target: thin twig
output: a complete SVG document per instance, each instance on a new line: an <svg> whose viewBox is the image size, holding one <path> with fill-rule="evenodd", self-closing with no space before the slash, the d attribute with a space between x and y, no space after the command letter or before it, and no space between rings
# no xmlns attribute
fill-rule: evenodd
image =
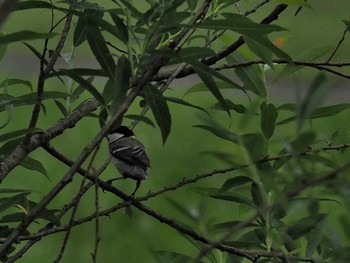
<svg viewBox="0 0 350 263"><path fill-rule="evenodd" d="M336 53L339 49L342 43L344 42L346 34L348 33L349 29L350 28L346 27L345 30L344 30L340 40L339 41L336 47L326 62L328 62L326 63L330 62L335 55ZM350 22L350 19L347 21Z"/></svg>

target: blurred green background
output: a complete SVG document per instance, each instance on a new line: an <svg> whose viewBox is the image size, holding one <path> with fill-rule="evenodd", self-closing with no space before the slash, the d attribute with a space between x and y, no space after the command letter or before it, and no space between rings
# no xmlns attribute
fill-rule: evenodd
<svg viewBox="0 0 350 263"><path fill-rule="evenodd" d="M241 151L234 145L214 137L202 130L196 129L193 125L202 123L206 115L202 112L169 103L172 117L172 130L167 143L163 146L159 130L143 124L137 126L135 133L144 143L149 153L152 169L148 180L143 182L137 195L142 195L165 186L174 184L186 178L244 161ZM196 256L197 248L175 231L133 208L133 217L128 217L122 209L109 217L100 218L101 241L98 256L99 262L155 262L154 250L170 250ZM289 8L276 23L289 29L286 35L288 39L283 48L294 57L306 50L318 46L335 46L344 31L344 25L340 20L349 18L350 2L346 0L324 1L307 1L313 9L303 9L298 16L294 17L295 8ZM202 197L191 185L174 192L170 192L144 203L164 215L196 228L211 237L216 237L209 227L212 222L220 222L244 215L246 211L241 206L233 207L229 204ZM68 168L55 160L40 148L29 156L42 161L49 175L49 180L40 174L16 167L1 186L11 188L35 189L30 197L37 201L55 184ZM6 56L0 63L0 80L10 77L30 80L35 88L39 67L39 63L32 53L19 43L9 46ZM61 136L51 143L74 160L85 146L99 131L98 119L86 117L74 129L68 130ZM63 262L90 262L94 244L94 222L74 227ZM22 12L15 12L3 27L1 32L8 33L26 29L46 32L49 28L50 11L35 10L28 13ZM281 82L271 83L270 100L276 102L295 101L295 86L306 87L317 72L313 70L305 70ZM244 116L233 114L230 120L224 113L209 109L215 102L211 97L202 93L189 95L185 99L209 110L212 116L226 127L232 127L236 133L254 132L260 129L256 119L251 118L243 130L238 130L237 125ZM64 232L43 238L19 262L52 262L59 250L64 236ZM348 112L344 112L336 117L313 122L314 128L322 131L325 135L340 130L339 141L349 141L349 135L345 127L350 127ZM27 127L33 107L23 106L15 109L11 123L1 133ZM53 101L45 102L46 114L41 114L39 128L46 129L62 117ZM348 84L340 78L334 78L334 84L328 102L345 101L349 100ZM81 178L76 176L74 182L49 205L50 208L60 208L78 189ZM183 95L186 89L198 81L194 76L181 80L175 81L166 95L175 97ZM83 46L77 52L71 66L97 66L87 48ZM77 218L91 214L95 210L92 191L80 201ZM196 187L218 187L228 178L235 175L240 175L241 171L216 176L199 183ZM295 127L291 124L278 127L274 141L278 153L279 138L292 138ZM119 199L106 193L100 193L101 209L110 207L118 203ZM350 55L349 39L346 39L336 56L335 62ZM107 156L107 144L105 140L93 165L98 168ZM126 192L131 192L136 182L129 180L115 182L115 185ZM234 158L227 160L213 156L210 152L217 150L224 151L231 154ZM54 81L47 81L46 89L66 91L64 86ZM253 19L264 17L275 3L273 1L256 14L252 15ZM118 172L110 166L102 175L102 179L114 178ZM25 86L11 88L11 94L16 95L30 92ZM142 110L136 101L129 112L137 114ZM174 203L182 204L186 209L188 215L175 208ZM40 221L32 225L32 230L41 228L46 223ZM72 51L71 41L67 41L64 51L68 53ZM247 103L246 97L238 96L237 103ZM94 83L102 88L105 80L98 79ZM113 6L109 1L96 1L101 5ZM40 41L32 42L38 49L44 44ZM58 67L68 67L62 57ZM246 1L246 5L254 5L257 1ZM329 204L337 210L337 204ZM233 96L228 91L225 96ZM53 49L55 41L51 41ZM228 76L233 74L227 70ZM216 252L219 259L221 253ZM271 72L272 80L275 73ZM146 115L152 118L150 112ZM336 212L333 220L337 218Z"/></svg>

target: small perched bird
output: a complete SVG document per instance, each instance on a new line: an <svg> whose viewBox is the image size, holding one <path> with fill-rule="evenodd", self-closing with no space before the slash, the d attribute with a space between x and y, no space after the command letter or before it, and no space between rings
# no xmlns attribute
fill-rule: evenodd
<svg viewBox="0 0 350 263"><path fill-rule="evenodd" d="M144 145L140 141L136 139L134 133L130 129L125 126L121 126L116 129L112 130L107 136L109 143L109 153L111 157L111 161L124 178L131 178L137 181L136 187L131 196L134 196L137 190L140 186L142 180L147 179L148 172L150 168L150 162L146 152Z"/></svg>

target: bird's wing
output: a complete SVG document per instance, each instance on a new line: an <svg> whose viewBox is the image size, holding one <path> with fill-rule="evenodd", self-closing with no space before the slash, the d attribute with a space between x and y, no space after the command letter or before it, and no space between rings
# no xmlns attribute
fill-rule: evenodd
<svg viewBox="0 0 350 263"><path fill-rule="evenodd" d="M131 165L141 165L145 167L146 168L150 167L150 162L148 157L145 151L143 144L136 140L132 138L128 138L127 142L126 140L122 138L112 143L110 149L110 154L114 157L118 159L122 160L130 164ZM111 149L115 149L112 152Z"/></svg>

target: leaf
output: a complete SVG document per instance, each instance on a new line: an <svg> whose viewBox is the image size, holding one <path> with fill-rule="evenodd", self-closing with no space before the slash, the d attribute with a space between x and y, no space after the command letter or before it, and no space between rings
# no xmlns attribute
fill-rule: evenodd
<svg viewBox="0 0 350 263"><path fill-rule="evenodd" d="M169 251L163 250L159 250L155 252L157 256L158 260L159 258L158 262L167 262L178 263L193 262L194 260L193 258L183 254L176 252ZM202 261L198 261L198 260L195 262L202 263L204 262Z"/></svg>
<svg viewBox="0 0 350 263"><path fill-rule="evenodd" d="M316 225L307 238L307 245L305 255L307 257L312 257L317 248L321 242L322 239L326 228L326 217L324 217L320 219L320 220Z"/></svg>
<svg viewBox="0 0 350 263"><path fill-rule="evenodd" d="M14 85L16 85L21 84L26 86L30 88L31 92L33 90L32 85L30 81L26 81L21 79L17 79L11 78L12 79L7 79L1 82L0 84L0 88L7 87Z"/></svg>
<svg viewBox="0 0 350 263"><path fill-rule="evenodd" d="M36 1L26 1L22 2L22 1L17 3L14 9L14 11L18 11L22 10L33 9L52 9L54 6L51 4L43 1L39 1L35 0Z"/></svg>
<svg viewBox="0 0 350 263"><path fill-rule="evenodd" d="M111 53L110 53L106 44L106 42L100 30L95 24L91 23L88 24L87 35L87 39L91 50L102 68L106 73L108 75L110 79L114 79L113 78L115 72L116 66Z"/></svg>
<svg viewBox="0 0 350 263"><path fill-rule="evenodd" d="M65 118L68 114L68 112L65 106L66 105L63 105L60 101L56 100L54 100L56 105L60 111L63 115Z"/></svg>
<svg viewBox="0 0 350 263"><path fill-rule="evenodd" d="M51 209L46 208L42 209L38 216L38 218L41 218L50 222L57 226L59 226L61 225L60 220L55 214L61 210L55 209ZM39 204L33 201L29 201L29 204L30 208L33 208Z"/></svg>
<svg viewBox="0 0 350 263"><path fill-rule="evenodd" d="M264 98L266 98L267 95L266 90L266 84L263 79L261 75L262 73L261 68L258 66L253 66L249 67L240 67L235 69L235 72L244 84L244 88L251 91L258 96ZM236 54L229 57L234 63L238 63L243 61L243 59L240 55Z"/></svg>
<svg viewBox="0 0 350 263"><path fill-rule="evenodd" d="M243 38L245 42L251 51L253 52L259 57L267 64L272 68L274 68L274 66L272 56L272 52L268 49L259 43L250 38L246 36L243 37Z"/></svg>
<svg viewBox="0 0 350 263"><path fill-rule="evenodd" d="M140 121L153 127L155 127L155 126L152 120L144 116L138 115L128 114L130 115L124 115L124 118L126 118L136 121Z"/></svg>
<svg viewBox="0 0 350 263"><path fill-rule="evenodd" d="M0 198L0 213L5 211L6 210L11 207L14 207L15 205L23 203L26 198L26 196L30 193L20 193L20 194L9 197Z"/></svg>
<svg viewBox="0 0 350 263"><path fill-rule="evenodd" d="M296 6L305 7L311 8L311 6L304 1L306 0L273 0L279 3L290 5Z"/></svg>
<svg viewBox="0 0 350 263"><path fill-rule="evenodd" d="M209 91L207 87L204 83L201 82L194 85L188 89L186 91L184 95L182 96L184 97L192 93L207 91ZM226 89L237 88L226 82L220 81L216 81L216 85L218 89ZM238 88L241 90L242 90L242 87Z"/></svg>
<svg viewBox="0 0 350 263"><path fill-rule="evenodd" d="M220 194L221 192L225 192L231 189L232 188L243 185L247 183L249 183L253 181L252 179L246 176L236 176L238 177L231 178L225 181L220 190Z"/></svg>
<svg viewBox="0 0 350 263"><path fill-rule="evenodd" d="M25 168L34 171L36 171L42 174L49 179L48 173L47 172L45 168L42 164L42 163L32 158L27 156L21 161L20 165Z"/></svg>
<svg viewBox="0 0 350 263"><path fill-rule="evenodd" d="M271 138L273 134L275 129L276 121L278 114L278 113L274 105L270 103L271 104L266 104L266 102L262 102L260 106L261 114L261 121L260 119L261 131L262 129L264 135L267 140Z"/></svg>
<svg viewBox="0 0 350 263"><path fill-rule="evenodd" d="M320 221L324 220L327 216L326 214L320 213L321 214L311 215L311 216L300 219L293 225L289 227L288 226L287 233L293 240L295 240L304 236L314 229Z"/></svg>
<svg viewBox="0 0 350 263"><path fill-rule="evenodd" d="M169 109L166 101L162 94L157 88L152 85L148 85L145 90L144 92L145 98L151 109L157 123L157 124L161 131L163 142L164 145L170 132L171 126L171 117Z"/></svg>
<svg viewBox="0 0 350 263"><path fill-rule="evenodd" d="M300 106L298 111L297 126L297 130L300 131L302 127L306 120L307 120L311 117L318 105L320 105L323 100L328 92L328 91L330 87L330 83L326 81L326 79L325 75L321 74L319 74L314 80L309 89L305 97Z"/></svg>
<svg viewBox="0 0 350 263"><path fill-rule="evenodd" d="M128 30L124 22L116 13L110 12L110 15L115 25L120 32L120 36L119 39L121 39L124 43L128 43L129 36L128 35Z"/></svg>
<svg viewBox="0 0 350 263"><path fill-rule="evenodd" d="M313 119L327 117L333 116L345 110L346 110L350 109L350 104L346 103L342 103L342 104L333 105L321 107L316 109L310 118L311 119ZM281 125L286 124L295 120L296 120L297 116L292 116L277 123L276 125ZM282 105L280 109L280 107L277 109L287 110L287 105L285 106ZM292 112L292 105L290 109Z"/></svg>
<svg viewBox="0 0 350 263"><path fill-rule="evenodd" d="M75 72L71 70L63 70L65 69L61 70L63 72L73 80L75 81L89 92L103 105L105 105L104 99L94 86L87 80L86 80L79 75Z"/></svg>
<svg viewBox="0 0 350 263"><path fill-rule="evenodd" d="M17 32L0 36L0 45L7 44L15 42L32 40L43 39L49 39L54 37L58 34L56 33L40 33L32 31L21 31Z"/></svg>
<svg viewBox="0 0 350 263"><path fill-rule="evenodd" d="M251 185L251 195L254 202L257 207L261 207L264 203L264 199L262 195L261 191L257 183L253 181Z"/></svg>
<svg viewBox="0 0 350 263"><path fill-rule="evenodd" d="M211 198L227 201L228 201L236 203L245 205L251 207L255 208L255 206L253 202L249 199L241 195L235 194L229 193L231 194L224 194L210 195Z"/></svg>
<svg viewBox="0 0 350 263"><path fill-rule="evenodd" d="M174 97L164 97L166 100L171 102L185 106L192 108L194 108L202 111L209 115L209 113L204 109L203 108L196 105L190 103L182 99Z"/></svg>
<svg viewBox="0 0 350 263"><path fill-rule="evenodd" d="M266 156L267 152L267 142L265 138L259 133L255 134L256 133L251 133L249 134L245 134L241 136L242 141L245 148L248 152L251 159L252 160L256 160L264 156Z"/></svg>
<svg viewBox="0 0 350 263"><path fill-rule="evenodd" d="M37 128L25 128L27 129L22 129L10 132L0 135L0 142L2 142L14 139L20 137L22 137L27 134L30 133L37 131L41 131L41 129Z"/></svg>
<svg viewBox="0 0 350 263"><path fill-rule="evenodd" d="M114 114L127 95L127 92L130 87L131 71L131 67L129 61L124 55L119 58L116 70L113 79L109 79L103 91L103 96L107 103L111 101L110 114Z"/></svg>
<svg viewBox="0 0 350 263"><path fill-rule="evenodd" d="M73 36L73 43L74 47L77 47L83 43L87 38L88 21L87 18L83 17L79 17L79 18L76 24Z"/></svg>
<svg viewBox="0 0 350 263"><path fill-rule="evenodd" d="M232 110L238 113L239 113L243 114L247 112L247 108L244 105L240 104L236 104L231 101L225 98L226 104L229 110ZM222 108L221 104L218 103L213 106L212 105L212 109L219 110L226 110Z"/></svg>
<svg viewBox="0 0 350 263"><path fill-rule="evenodd" d="M320 46L322 47L317 47L309 49L305 51L304 51L295 58L296 61L306 61L311 62L316 60L322 57L327 54L331 51L334 50L334 46ZM293 63L286 65L277 76L275 80L273 81L277 81L303 68L305 66L300 65L296 65Z"/></svg>
<svg viewBox="0 0 350 263"><path fill-rule="evenodd" d="M183 49L182 47L178 53L176 53L175 57L171 58L168 64L175 64L180 63L184 61L188 61L199 60L203 58L215 55L215 53L212 49L205 47L184 47Z"/></svg>
<svg viewBox="0 0 350 263"><path fill-rule="evenodd" d="M282 31L287 30L277 25L265 24L256 23L246 17L242 15L230 13L223 13L222 15L227 18L225 19L207 20L197 26L201 28L217 30L231 30L243 35L267 34L278 31Z"/></svg>
<svg viewBox="0 0 350 263"><path fill-rule="evenodd" d="M202 129L208 131L214 135L220 138L227 140L231 142L238 143L238 139L237 135L223 128L218 125L214 127L215 126L203 125L194 125L193 127Z"/></svg>
<svg viewBox="0 0 350 263"><path fill-rule="evenodd" d="M5 45L0 45L0 60L2 60L6 53L7 49L7 44L3 44ZM2 33L0 33L0 37L3 36L5 35Z"/></svg>
<svg viewBox="0 0 350 263"><path fill-rule="evenodd" d="M230 112L228 108L227 107L226 102L220 91L216 85L216 84L211 74L208 74L208 72L195 67L195 69L198 75L204 83L221 105L226 111L230 117Z"/></svg>

